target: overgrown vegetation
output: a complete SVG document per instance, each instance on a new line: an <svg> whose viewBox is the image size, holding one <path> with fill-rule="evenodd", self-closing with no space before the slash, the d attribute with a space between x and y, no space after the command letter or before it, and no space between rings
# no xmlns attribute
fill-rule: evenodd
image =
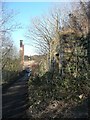
<svg viewBox="0 0 90 120"><path fill-rule="evenodd" d="M88 117L88 111L87 107L88 101L88 91L89 93L88 85L86 85L85 80L82 84L80 77L78 81L71 77L70 79L70 77L66 79L61 80L63 79L58 75L54 75L52 79L52 73L48 72L46 74L41 77L37 76L35 77L31 77L28 84L29 84L29 101L30 105L29 109L29 113L32 117L33 118L55 118L53 117L57 118L60 117L58 118L67 117L65 118L72 117ZM72 109L77 109L75 108L79 106L79 109L75 110L77 111L72 111ZM84 110L84 112L82 112L82 107ZM84 107L83 105L84 103ZM77 113L78 111L78 115Z"/></svg>
<svg viewBox="0 0 90 120"><path fill-rule="evenodd" d="M14 10L8 10L8 9L5 3L2 3L2 8L0 12L2 14L0 27L0 32L1 48L0 46L1 50L0 54L1 58L0 56L0 62L2 65L1 64L2 74L2 83L6 83L11 80L16 76L18 75L19 69L20 60L19 59L19 55L17 49L14 44L13 40L12 39L12 35L13 31L20 28L19 22L18 25L15 20L15 18L16 14Z"/></svg>
<svg viewBox="0 0 90 120"><path fill-rule="evenodd" d="M59 68L56 68L52 70L54 71L49 71L44 74L41 76L38 75L30 78L29 83L29 91L30 109L29 107L30 115L34 118L40 118L44 117L49 118L57 118L57 117L61 118L66 117L66 118L70 117L79 118L88 117L88 101L90 93L90 77L89 79L90 71L89 67L90 65L90 52L89 54L90 46L90 35L89 37L90 32L90 28L88 28L88 22L90 22L89 14L90 12L90 6L90 2L84 3L86 2L80 2L79 6L80 13L78 13L78 7L77 9L72 11L68 16L69 16L67 23L64 24L62 30L57 29L57 34L53 31L56 35L55 39L60 41L60 43L58 48L59 54L63 53L62 57L60 56L61 63L61 67L59 69L59 73L54 70ZM64 33L70 28L73 32ZM44 36L43 35L39 28L39 33L41 33L40 35L44 37L45 37L46 33ZM66 52L68 51L70 47L70 52ZM58 17L56 17L56 20L58 20ZM45 27L44 25L44 29L46 30ZM50 40L50 37L47 39ZM50 43L50 42L51 41L47 42ZM51 50L50 47L49 50ZM57 16L59 15L58 13Z"/></svg>

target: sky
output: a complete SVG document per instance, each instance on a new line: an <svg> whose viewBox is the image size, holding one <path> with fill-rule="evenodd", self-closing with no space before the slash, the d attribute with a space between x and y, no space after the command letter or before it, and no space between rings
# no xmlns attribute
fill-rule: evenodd
<svg viewBox="0 0 90 120"><path fill-rule="evenodd" d="M27 29L31 24L32 17L33 18L37 16L38 17L44 15L46 12L47 14L51 7L52 8L55 4L55 2L51 3L52 2L7 2L6 5L8 9L12 9L16 11L17 13L14 19L16 19L14 20L18 22L16 23L21 23L21 24L23 28L13 32L12 34L12 38L14 42L17 47L18 51L19 49L19 44L20 40L23 40L24 46L24 51L25 49L24 54L26 55L30 55L28 56L32 55L37 54L35 48L33 47L33 43L31 39L30 40L26 40L28 39L24 36L27 34ZM61 7L66 3L59 2L61 3L58 3Z"/></svg>

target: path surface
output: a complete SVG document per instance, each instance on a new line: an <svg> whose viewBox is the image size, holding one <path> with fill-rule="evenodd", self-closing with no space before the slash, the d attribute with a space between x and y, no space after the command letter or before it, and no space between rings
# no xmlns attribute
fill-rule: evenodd
<svg viewBox="0 0 90 120"><path fill-rule="evenodd" d="M2 119L7 118L22 118L26 116L25 112L28 108L28 88L27 84L29 76L28 78L28 74L25 74L25 76L19 79L8 88L7 91L3 91L2 98Z"/></svg>

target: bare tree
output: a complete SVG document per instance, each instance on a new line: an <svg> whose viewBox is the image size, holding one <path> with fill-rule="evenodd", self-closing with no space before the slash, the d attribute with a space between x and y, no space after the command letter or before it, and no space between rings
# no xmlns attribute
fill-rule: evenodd
<svg viewBox="0 0 90 120"><path fill-rule="evenodd" d="M69 14L70 20L69 25L76 33L80 35L82 40L81 40L83 45L85 48L86 50L87 48L87 55L89 65L90 63L90 1L88 0L87 2L83 1L80 1L77 8L71 13L73 14Z"/></svg>
<svg viewBox="0 0 90 120"><path fill-rule="evenodd" d="M0 33L2 45L2 62L4 61L6 56L9 56L9 54L12 50L13 46L13 41L10 39L12 39L11 36L12 32L20 28L21 28L20 23L16 23L15 19L16 13L15 14L14 10L8 10L8 8L6 8L5 3L2 3L2 8L0 12L1 12L2 16L0 20L0 24L1 22L0 27ZM6 65L3 66L3 62L2 64L2 68Z"/></svg>
<svg viewBox="0 0 90 120"><path fill-rule="evenodd" d="M48 64L49 62L48 66L49 66L50 62L50 48L51 50L50 45L51 41L55 38L55 39L59 40L59 36L58 35L61 28L60 24L61 25L62 18L61 20L61 13L60 9L56 9L55 11L55 9L52 11L50 11L49 15L45 16L43 16L40 18L34 18L32 21L32 27L29 27L28 32L28 34L26 36L30 39L32 39L34 44L35 44L35 48L39 51L39 53L46 55L44 54L48 55Z"/></svg>
<svg viewBox="0 0 90 120"><path fill-rule="evenodd" d="M1 39L0 40L2 44L1 49L1 55L0 62L2 62L2 67L3 77L6 77L5 74L8 74L9 71L13 71L15 66L14 59L18 59L18 56L17 58L15 57L16 55L15 56L16 48L15 49L14 44L12 38L12 32L20 28L21 28L20 23L16 23L15 18L16 15L14 11L12 10L8 10L4 4L3 2L2 6L2 10L1 8L0 14L2 14L2 17L0 19L0 35ZM18 65L16 69L18 70ZM4 72L6 71L7 73Z"/></svg>

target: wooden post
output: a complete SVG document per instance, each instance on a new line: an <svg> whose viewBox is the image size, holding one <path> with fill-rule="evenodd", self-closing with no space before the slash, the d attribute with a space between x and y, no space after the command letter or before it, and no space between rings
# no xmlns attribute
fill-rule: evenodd
<svg viewBox="0 0 90 120"><path fill-rule="evenodd" d="M20 71L22 71L24 67L24 49L23 40L20 40Z"/></svg>

